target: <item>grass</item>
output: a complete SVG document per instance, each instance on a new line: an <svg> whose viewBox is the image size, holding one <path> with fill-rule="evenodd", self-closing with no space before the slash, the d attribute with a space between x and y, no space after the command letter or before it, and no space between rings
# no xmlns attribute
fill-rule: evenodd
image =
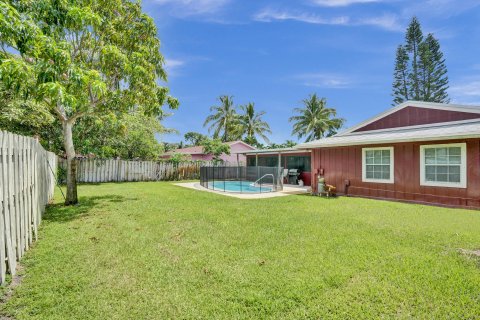
<svg viewBox="0 0 480 320"><path fill-rule="evenodd" d="M22 262L25 267L24 279L1 309L2 313L20 319L188 319L315 318L480 318L480 275L479 260L459 253L458 248L475 249L480 247L480 212L352 198L322 199L304 195L260 200L242 200L204 192L186 189L167 183L123 183L80 186L81 206L65 208L58 203L50 207L41 226L39 240Z"/></svg>

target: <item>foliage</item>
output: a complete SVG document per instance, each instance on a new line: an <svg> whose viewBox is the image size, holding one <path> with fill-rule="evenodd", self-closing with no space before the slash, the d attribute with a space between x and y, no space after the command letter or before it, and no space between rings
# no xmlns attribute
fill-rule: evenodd
<svg viewBox="0 0 480 320"><path fill-rule="evenodd" d="M244 137L243 141L251 145L255 145L258 144L257 136L267 143L269 143L269 140L266 134L271 134L272 133L268 124L268 123L261 119L265 115L264 111L256 112L254 103L247 103L249 104L240 106L241 113L238 118L238 127L240 135Z"/></svg>
<svg viewBox="0 0 480 320"><path fill-rule="evenodd" d="M302 101L304 106L300 108L295 108L294 111L297 115L290 117L289 121L294 123L292 134L297 135L300 139L305 136L307 141L310 141L323 138L324 137L334 135L337 131L344 123L344 119L336 117L336 110L333 108L326 108L327 103L326 98L318 98L316 94L312 94L309 98Z"/></svg>
<svg viewBox="0 0 480 320"><path fill-rule="evenodd" d="M268 145L259 145L258 148L265 149L276 149L287 148L291 148L298 144L295 141L291 140L287 140L283 143L278 143L280 144L274 143L272 143Z"/></svg>
<svg viewBox="0 0 480 320"><path fill-rule="evenodd" d="M424 40L424 38L418 18L414 17L406 31L405 44L397 47L392 94L394 98L392 103L396 105L408 100L412 100L443 103L448 103L449 99L447 91L449 82L444 58L440 48L439 42L430 32Z"/></svg>
<svg viewBox="0 0 480 320"><path fill-rule="evenodd" d="M77 120L72 132L77 155L91 155L101 158L119 157L125 159L139 158L149 160L157 159L159 154L163 151L163 145L157 141L156 135L170 131L162 126L156 117L146 115L141 112L137 111L125 114L113 113L93 115L87 115ZM60 155L65 154L62 138L61 123L42 107L34 100L26 100L18 99L0 106L0 129L28 136L39 136L42 144L45 148Z"/></svg>
<svg viewBox="0 0 480 320"><path fill-rule="evenodd" d="M201 145L202 141L209 138L207 136L200 133L194 132L187 132L184 136L185 141L190 144L190 145L195 146Z"/></svg>
<svg viewBox="0 0 480 320"><path fill-rule="evenodd" d="M177 153L173 153L172 156L166 161L177 165L183 162L192 161L191 156L192 155L187 154Z"/></svg>
<svg viewBox="0 0 480 320"><path fill-rule="evenodd" d="M172 151L178 149L184 148L184 144L183 141L178 142L180 143L176 143L164 142L163 144L164 152L167 152Z"/></svg>
<svg viewBox="0 0 480 320"><path fill-rule="evenodd" d="M81 205L63 208L59 203L62 196L57 192L55 204L47 209L39 235L40 240L22 261L26 275L11 297L2 306L2 312L14 319L105 319L106 315L113 319L359 319L476 319L480 313L478 298L480 279L478 260L459 254L458 248L475 249L480 242L480 214L476 211L435 207L347 197L328 199L299 195L248 201L179 187L169 183L136 182L136 183L80 185Z"/></svg>
<svg viewBox="0 0 480 320"><path fill-rule="evenodd" d="M238 115L235 107L233 103L233 97L231 96L224 95L219 97L220 105L211 107L210 110L213 113L207 117L204 123L204 127L209 125L209 132L213 131L213 139L221 139L221 141L226 142L237 140L240 138L238 127Z"/></svg>
<svg viewBox="0 0 480 320"><path fill-rule="evenodd" d="M77 203L75 175L75 167L72 163L75 153L72 131L76 121L86 116L96 117L139 110L148 115L163 116L163 104L168 104L170 108L178 108L178 101L168 95L168 89L159 85L159 80L167 80L163 65L164 60L159 50L160 45L155 24L152 18L142 12L140 3L123 0L81 1L65 0L45 0L25 1L9 1L0 3L0 38L2 53L0 68L0 79L6 89L15 92L18 97L39 101L39 105L56 117L62 129L64 147L68 161L67 190L67 204Z"/></svg>
<svg viewBox="0 0 480 320"><path fill-rule="evenodd" d="M204 140L202 144L203 148L203 152L206 154L212 155L214 163L222 162L221 161L221 155L225 154L230 155L230 145L227 144L218 139L206 139L208 140Z"/></svg>
<svg viewBox="0 0 480 320"><path fill-rule="evenodd" d="M135 112L122 117L120 126L125 130L124 134L117 136L112 143L112 149L110 155L105 154L106 157L119 157L125 159L133 159L138 158L144 160L157 160L163 152L163 145L158 142L155 135L164 132L163 126L154 118L146 115L141 112Z"/></svg>
<svg viewBox="0 0 480 320"><path fill-rule="evenodd" d="M18 97L15 90L6 89L0 82L0 128L7 131L28 136L40 135L53 125L55 119L48 110L46 110L44 105L33 99L25 99Z"/></svg>
<svg viewBox="0 0 480 320"><path fill-rule="evenodd" d="M204 126L210 125L209 132L213 131L213 138L216 139L220 138L223 142L227 142L241 139L245 142L252 145L259 145L258 137L268 143L270 142L266 134L272 134L269 125L261 118L265 115L264 111L256 112L254 103L249 103L246 105L242 105L238 108L234 107L233 97L225 95L219 97L220 105L211 107L210 110L213 113L207 117ZM240 109L241 113L237 113L237 109Z"/></svg>

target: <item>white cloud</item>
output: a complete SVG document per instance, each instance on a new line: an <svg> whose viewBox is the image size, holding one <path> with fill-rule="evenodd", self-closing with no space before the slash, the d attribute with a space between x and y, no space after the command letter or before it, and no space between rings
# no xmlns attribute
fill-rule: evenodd
<svg viewBox="0 0 480 320"><path fill-rule="evenodd" d="M357 18L353 19L348 16L339 16L331 18L326 18L319 15L305 12L293 12L285 10L275 10L267 8L254 15L254 20L262 22L269 22L290 20L313 24L326 25L360 26L373 26L388 30L397 31L403 30L397 16L392 14L385 14L381 16L375 17Z"/></svg>
<svg viewBox="0 0 480 320"><path fill-rule="evenodd" d="M316 5L330 7L339 7L348 6L354 4L359 4L370 3L379 2L382 0L311 0L311 3Z"/></svg>
<svg viewBox="0 0 480 320"><path fill-rule="evenodd" d="M286 11L282 11L269 9L265 9L254 15L254 20L264 22L282 21L289 20L293 20L308 23L314 24L337 25L346 25L349 21L349 17L344 16L333 18L327 19L317 15L304 12L297 12L297 13Z"/></svg>
<svg viewBox="0 0 480 320"><path fill-rule="evenodd" d="M164 62L164 67L168 75L174 75L178 69L185 65L185 61L176 59L170 59L166 58Z"/></svg>
<svg viewBox="0 0 480 320"><path fill-rule="evenodd" d="M306 74L301 74L293 77L295 80L300 82L302 85L310 87L326 88L341 89L351 87L352 83L351 79L348 78L342 75L326 73L308 73Z"/></svg>
<svg viewBox="0 0 480 320"><path fill-rule="evenodd" d="M471 97L475 96L476 97L480 97L480 80L473 80L469 82L463 82L465 83L458 85L450 87L450 91L455 98L461 99L467 96Z"/></svg>
<svg viewBox="0 0 480 320"><path fill-rule="evenodd" d="M212 14L217 12L224 8L231 0L153 0L158 4L162 5L167 6L171 9L171 13L176 16L182 16L201 15Z"/></svg>
<svg viewBox="0 0 480 320"><path fill-rule="evenodd" d="M404 29L402 25L399 21L397 16L395 15L389 14L385 14L382 16L359 19L358 24L359 25L369 25L379 27L387 30L396 31L403 31Z"/></svg>

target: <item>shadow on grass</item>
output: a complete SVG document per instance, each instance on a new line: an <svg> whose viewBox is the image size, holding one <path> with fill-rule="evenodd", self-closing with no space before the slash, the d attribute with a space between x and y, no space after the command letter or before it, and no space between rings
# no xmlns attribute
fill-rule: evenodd
<svg viewBox="0 0 480 320"><path fill-rule="evenodd" d="M122 196L118 195L106 195L102 196L80 197L78 205L66 206L62 203L60 203L49 205L47 210L42 220L54 222L66 222L83 217L88 215L90 211L94 208L103 207L111 203L120 203L126 201L134 201L138 198L126 198Z"/></svg>
<svg viewBox="0 0 480 320"><path fill-rule="evenodd" d="M300 193L298 194L294 194L297 196L304 197L315 198L327 200L331 200L332 201L340 199L342 197L348 197L346 196L334 196L328 197L324 196L314 195L310 193Z"/></svg>

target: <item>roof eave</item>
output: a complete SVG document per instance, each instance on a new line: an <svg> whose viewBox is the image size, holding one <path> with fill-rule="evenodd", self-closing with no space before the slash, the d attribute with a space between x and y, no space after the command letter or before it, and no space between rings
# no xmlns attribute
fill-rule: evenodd
<svg viewBox="0 0 480 320"><path fill-rule="evenodd" d="M421 137L415 138L393 139L382 139L367 141L360 141L339 143L325 144L300 144L297 148L306 149L324 148L337 147L355 146L362 145L376 145L380 144L403 143L411 142L434 141L441 141L450 140L467 139L480 138L480 131L479 133L464 135L455 135L441 136Z"/></svg>

